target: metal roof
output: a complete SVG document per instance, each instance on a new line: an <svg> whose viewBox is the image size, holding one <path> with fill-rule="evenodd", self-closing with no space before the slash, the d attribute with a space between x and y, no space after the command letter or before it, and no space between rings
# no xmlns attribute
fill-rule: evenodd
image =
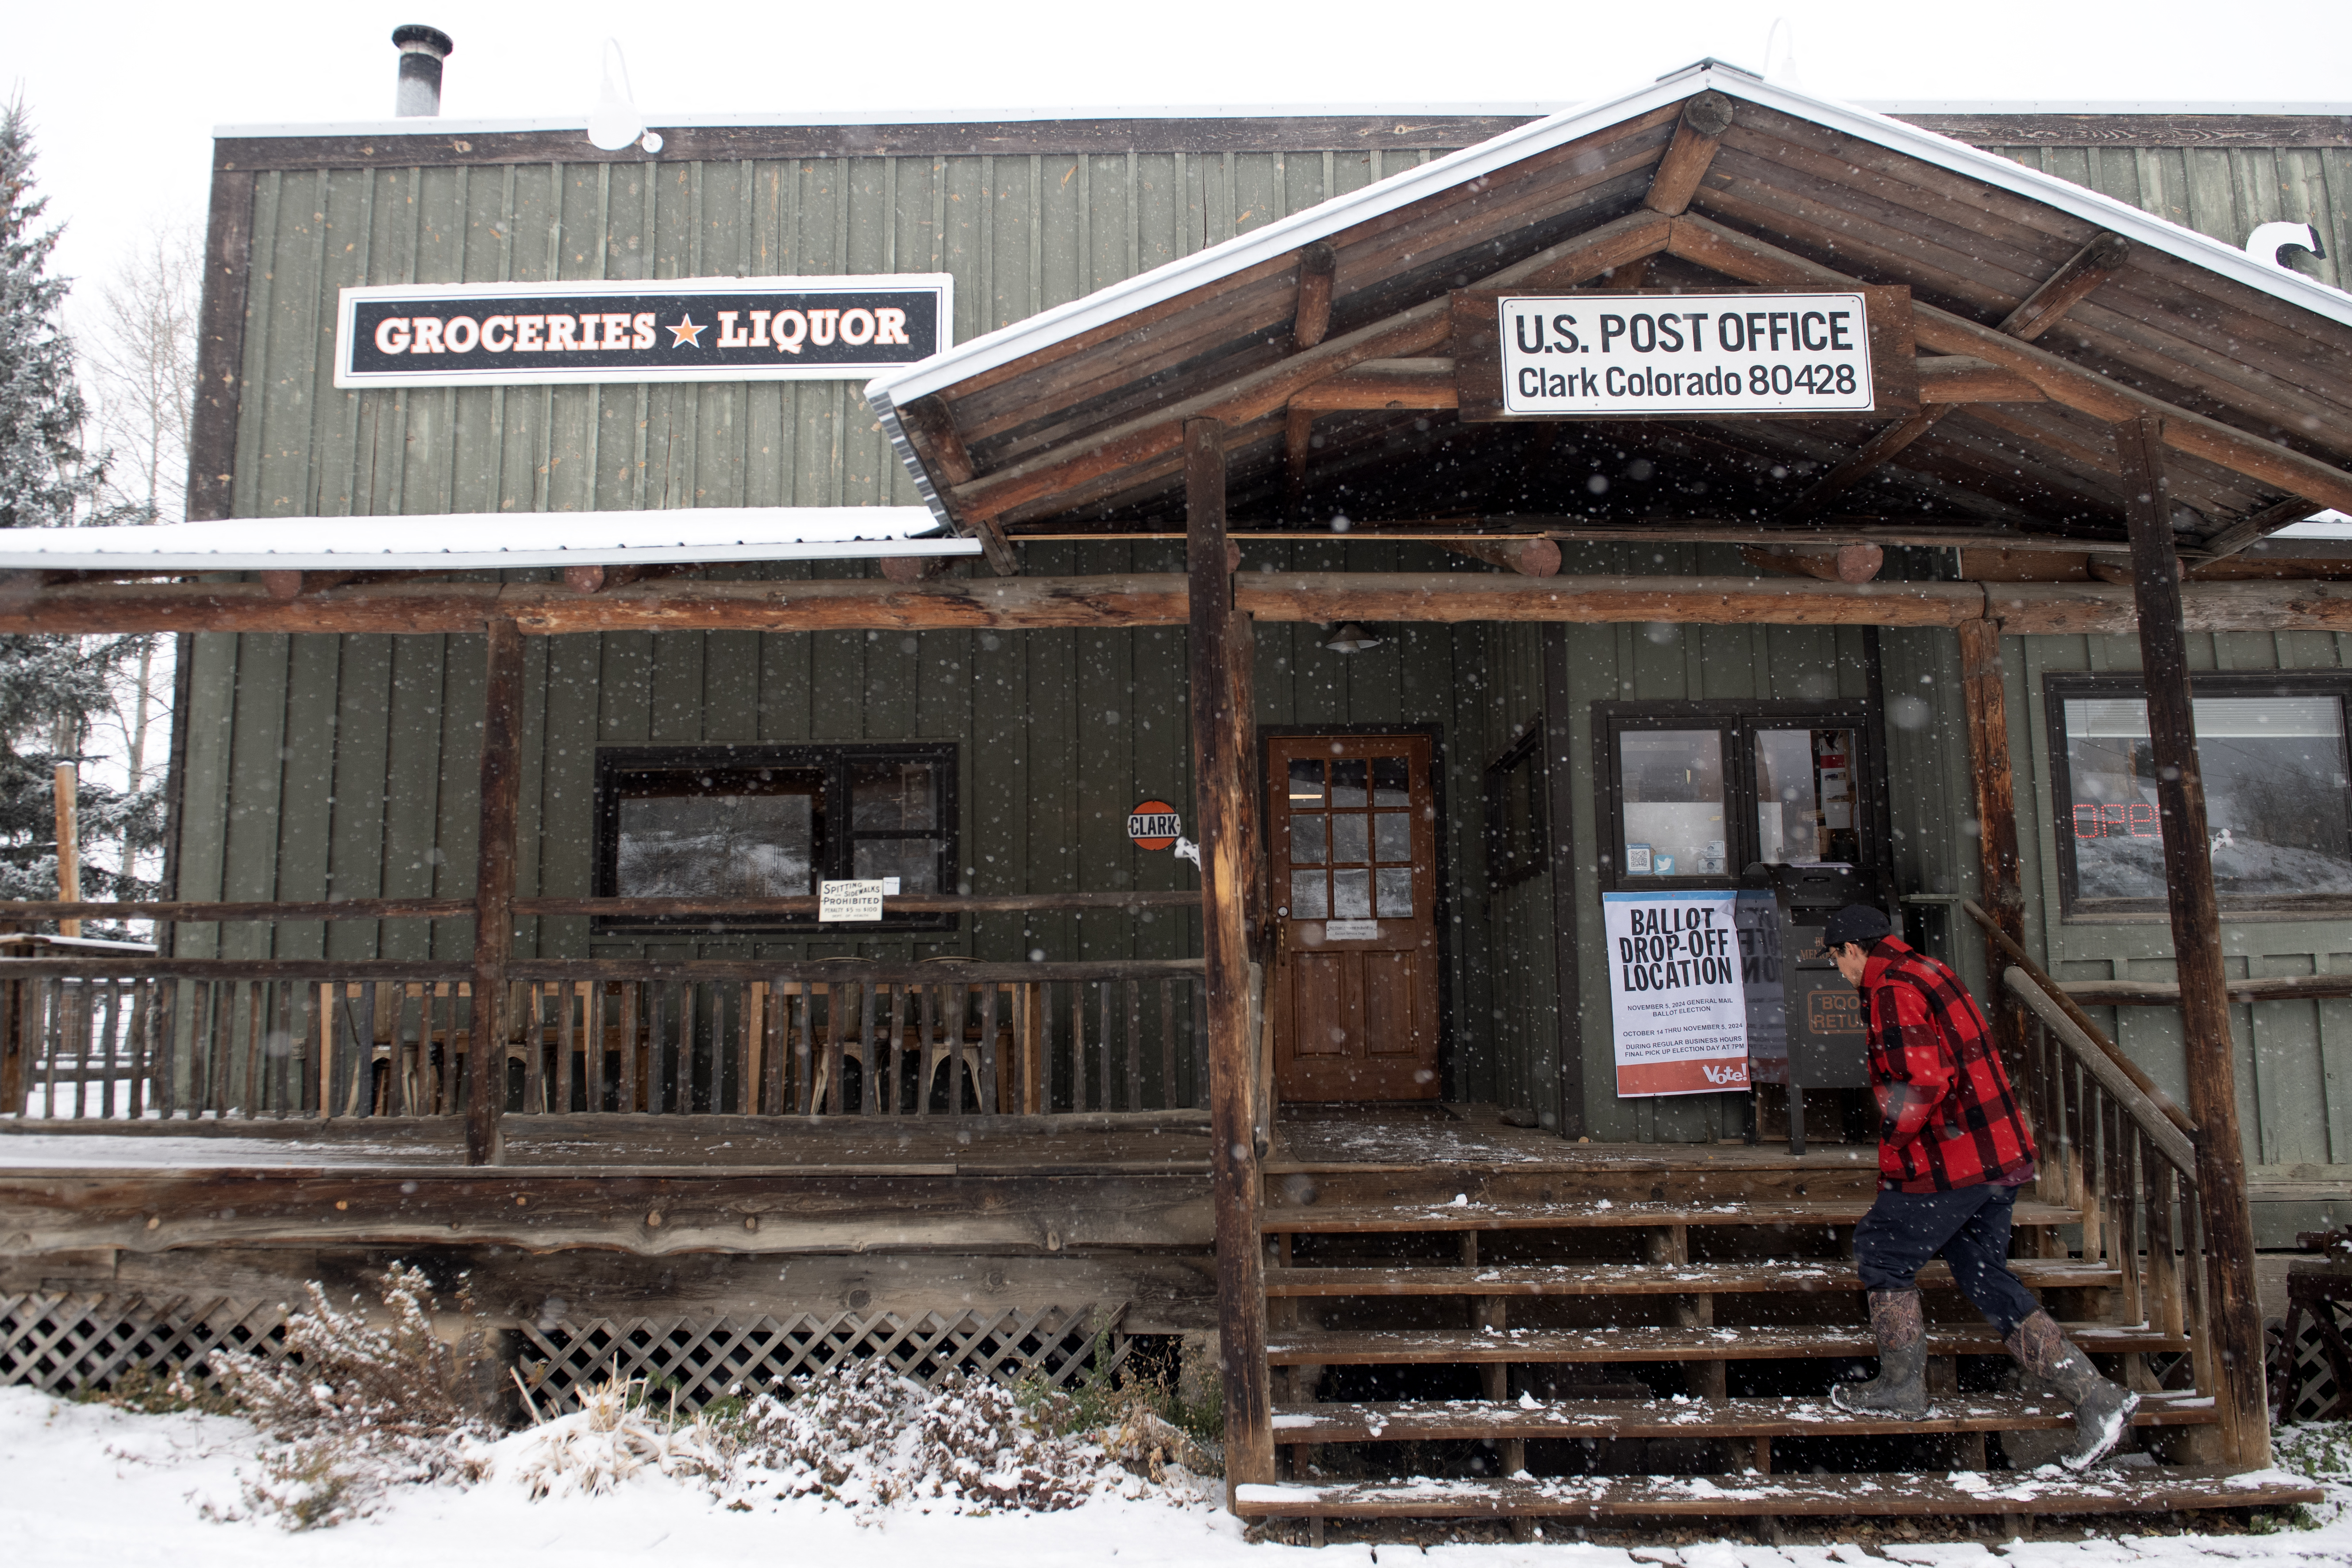
<svg viewBox="0 0 2352 1568"><path fill-rule="evenodd" d="M1341 196L965 343L867 383L866 396L881 412L912 401L1420 200L1707 89L1822 125L2039 202L2347 325L2352 325L2352 295L2253 259L2242 250L2069 182L1879 113L1768 83L1744 71L1709 62L1675 73L1617 99L1539 120Z"/></svg>
<svg viewBox="0 0 2352 1568"><path fill-rule="evenodd" d="M678 564L978 554L978 541L939 535L932 514L921 507L768 507L247 518L134 527L0 529L0 568L24 570L449 570L624 564Z"/></svg>

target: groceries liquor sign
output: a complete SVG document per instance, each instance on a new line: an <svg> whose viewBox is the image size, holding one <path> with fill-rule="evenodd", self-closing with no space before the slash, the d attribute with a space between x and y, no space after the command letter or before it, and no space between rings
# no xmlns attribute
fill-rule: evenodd
<svg viewBox="0 0 2352 1568"><path fill-rule="evenodd" d="M543 286L396 286L345 288L341 293L335 382L338 387L542 384L595 382L859 379L926 358L950 344L953 279L945 273L856 277L631 280Z"/></svg>

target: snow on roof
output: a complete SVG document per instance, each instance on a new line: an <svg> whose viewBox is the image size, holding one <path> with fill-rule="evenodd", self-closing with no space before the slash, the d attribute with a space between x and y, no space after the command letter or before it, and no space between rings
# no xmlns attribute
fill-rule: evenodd
<svg viewBox="0 0 2352 1568"><path fill-rule="evenodd" d="M813 127L1244 119L1338 118L1544 118L1575 110L1578 100L1514 100L1465 102L1395 101L1267 104L1096 105L780 110L667 114L647 111L646 123L655 129ZM1859 100L1859 107L1883 114L1949 114L2252 115L2352 117L2352 103L2158 100ZM584 116L544 117L422 117L327 122L271 122L217 124L212 133L218 139L341 136L463 136L571 131L586 134Z"/></svg>
<svg viewBox="0 0 2352 1568"><path fill-rule="evenodd" d="M2321 511L2304 520L2277 530L2271 538L2288 539L2301 538L2338 540L2352 539L2352 517L2339 511L2331 509Z"/></svg>
<svg viewBox="0 0 2352 1568"><path fill-rule="evenodd" d="M2046 204L2345 324L2352 326L2352 295L2253 259L2243 251L2090 190L1885 115L1771 84L1736 68L1707 60L1618 98L1538 120L1330 200L877 378L866 389L868 401L886 414L893 408L1432 195L1709 89L1888 148Z"/></svg>
<svg viewBox="0 0 2352 1568"><path fill-rule="evenodd" d="M978 541L938 535L933 514L922 507L665 508L656 510L247 518L135 527L0 529L0 568L57 570L450 570L607 564L663 564L977 554Z"/></svg>

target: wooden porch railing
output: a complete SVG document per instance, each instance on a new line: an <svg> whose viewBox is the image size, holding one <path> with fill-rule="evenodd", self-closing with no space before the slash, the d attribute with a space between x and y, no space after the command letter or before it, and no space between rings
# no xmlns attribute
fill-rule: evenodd
<svg viewBox="0 0 2352 1568"><path fill-rule="evenodd" d="M2196 1165L2193 1138L2113 1060L2112 1050L2077 1021L2073 1010L2020 966L2003 973L2003 984L2028 1009L2020 1087L2033 1124L2040 1155L2036 1197L2082 1213L2080 1252L2084 1261L2103 1260L2119 1274L2122 1317L2190 1341L2198 1388L2212 1388L2213 1363L2201 1298L2205 1274L2202 1234L2194 1197Z"/></svg>
<svg viewBox="0 0 2352 1568"><path fill-rule="evenodd" d="M649 962L519 960L510 965L502 1092L507 1114L622 1113L783 1116L988 1116L1186 1109L1204 1103L1206 1012L1200 960L1091 963ZM450 963L26 958L0 972L5 1027L0 1044L0 1112L62 1121L456 1116L465 1113L475 1013L470 971Z"/></svg>

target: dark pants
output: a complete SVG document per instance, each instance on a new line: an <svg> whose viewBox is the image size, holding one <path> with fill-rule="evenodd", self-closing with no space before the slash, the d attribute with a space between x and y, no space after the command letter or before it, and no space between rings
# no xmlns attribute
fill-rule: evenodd
<svg viewBox="0 0 2352 1568"><path fill-rule="evenodd" d="M1871 1291L1912 1290L1918 1269L1939 1252L1946 1258L1961 1290L2004 1339L2041 1308L2006 1266L2016 1187L1979 1185L1945 1192L1923 1193L1882 1190L1854 1232L1854 1252L1864 1287Z"/></svg>

